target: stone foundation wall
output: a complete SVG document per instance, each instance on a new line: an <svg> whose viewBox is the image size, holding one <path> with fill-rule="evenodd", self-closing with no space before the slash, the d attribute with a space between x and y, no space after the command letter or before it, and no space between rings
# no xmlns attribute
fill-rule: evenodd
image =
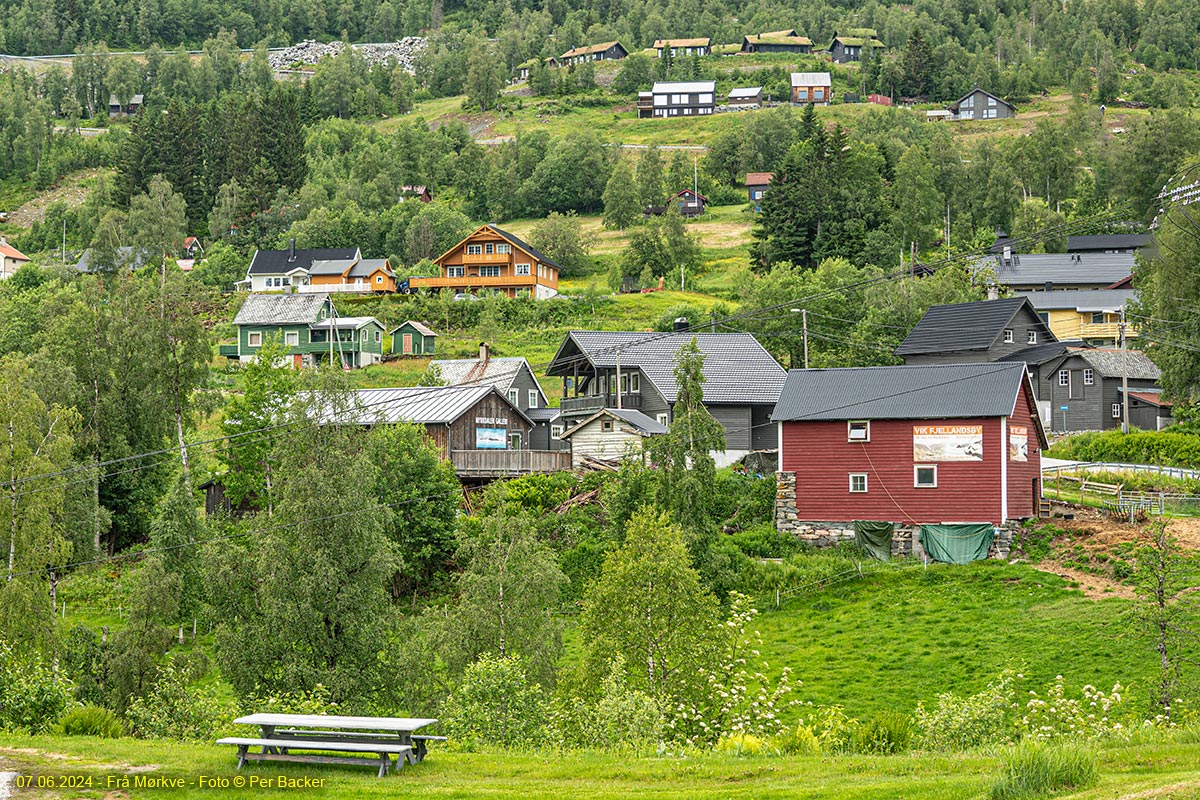
<svg viewBox="0 0 1200 800"><path fill-rule="evenodd" d="M791 534L801 541L816 547L830 547L841 543L854 541L853 521L816 521L801 519L796 506L795 473L777 472L777 492L775 504L775 522L778 532ZM924 553L916 535L918 525L895 524L890 550L893 557L915 556L923 559ZM998 528L989 549L988 558L1007 560L1020 524L1015 522L1008 522Z"/></svg>

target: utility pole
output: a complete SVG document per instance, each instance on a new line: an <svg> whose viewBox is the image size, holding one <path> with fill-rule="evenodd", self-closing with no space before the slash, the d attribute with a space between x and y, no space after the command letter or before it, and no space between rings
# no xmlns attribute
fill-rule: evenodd
<svg viewBox="0 0 1200 800"><path fill-rule="evenodd" d="M682 263L680 266L680 290L684 292L685 288L684 282L685 280L685 275L684 271L686 269Z"/></svg>
<svg viewBox="0 0 1200 800"><path fill-rule="evenodd" d="M717 328L716 315L715 310L710 310L710 331L715 334L717 332Z"/></svg>
<svg viewBox="0 0 1200 800"><path fill-rule="evenodd" d="M800 313L802 317L803 358L804 368L809 369L808 346L807 308L791 308L790 313Z"/></svg>
<svg viewBox="0 0 1200 800"><path fill-rule="evenodd" d="M1128 434L1129 430L1128 402L1128 373L1127 364L1126 321L1125 308L1121 307L1119 315L1119 327L1120 347L1122 359L1122 405L1121 428L1123 434Z"/></svg>
<svg viewBox="0 0 1200 800"><path fill-rule="evenodd" d="M621 374L620 359L621 351L618 347L616 351L616 387L615 391L616 395L616 407L618 410L622 409L621 380Z"/></svg>

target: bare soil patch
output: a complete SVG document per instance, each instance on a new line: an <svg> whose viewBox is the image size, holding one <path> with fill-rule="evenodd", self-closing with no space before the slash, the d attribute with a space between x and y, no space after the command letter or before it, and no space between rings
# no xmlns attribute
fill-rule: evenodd
<svg viewBox="0 0 1200 800"><path fill-rule="evenodd" d="M59 201L65 202L70 208L77 208L85 202L90 191L84 184L100 175L100 169L92 169L73 173L60 179L57 184L21 206L9 214L8 222L28 229L36 222L40 222L44 219L47 208L52 204Z"/></svg>

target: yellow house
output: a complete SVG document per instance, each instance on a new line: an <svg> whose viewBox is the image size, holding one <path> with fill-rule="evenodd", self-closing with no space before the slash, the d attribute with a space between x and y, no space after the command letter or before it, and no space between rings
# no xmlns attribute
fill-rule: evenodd
<svg viewBox="0 0 1200 800"><path fill-rule="evenodd" d="M1083 289L1079 290L1058 290L1035 292L1022 292L1017 295L1028 297L1038 314L1060 341L1070 341L1081 340L1094 346L1116 346L1119 340L1120 314L1135 294L1132 289ZM1136 327L1130 323L1126 330L1127 338L1134 339L1138 334Z"/></svg>

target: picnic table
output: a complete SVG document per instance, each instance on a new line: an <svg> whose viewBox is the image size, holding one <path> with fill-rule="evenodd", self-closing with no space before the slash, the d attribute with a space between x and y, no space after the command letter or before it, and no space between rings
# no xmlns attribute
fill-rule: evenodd
<svg viewBox="0 0 1200 800"><path fill-rule="evenodd" d="M396 768L400 769L405 763L416 764L423 760L427 752L427 742L431 740L445 741L445 737L424 735L416 732L439 720L423 718L395 718L289 714L257 713L235 719L236 724L259 725L261 734L258 738L228 737L217 742L238 746L238 770L248 760L268 760L347 764L379 763L379 778L387 774L391 766L391 757L396 756ZM320 751L350 753L371 753L377 756L377 761L343 756L326 756L310 754L306 751ZM250 747L258 747L260 752L250 752Z"/></svg>

